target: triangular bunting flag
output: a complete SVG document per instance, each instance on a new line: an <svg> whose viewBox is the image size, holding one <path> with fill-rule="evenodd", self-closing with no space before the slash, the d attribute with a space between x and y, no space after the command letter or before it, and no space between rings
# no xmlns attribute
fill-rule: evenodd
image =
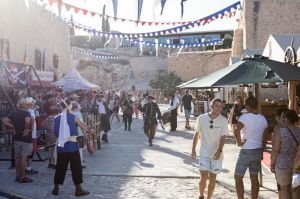
<svg viewBox="0 0 300 199"><path fill-rule="evenodd" d="M188 0L181 0L181 19L183 17L184 11L184 2Z"/></svg>
<svg viewBox="0 0 300 199"><path fill-rule="evenodd" d="M138 0L138 17L137 21L141 20L140 19L140 17L142 9L143 4L143 0Z"/></svg>
<svg viewBox="0 0 300 199"><path fill-rule="evenodd" d="M167 0L161 0L161 16L163 13L164 8L166 1Z"/></svg>
<svg viewBox="0 0 300 199"><path fill-rule="evenodd" d="M118 0L112 0L113 4L114 14L115 19L117 16L117 12L118 4Z"/></svg>

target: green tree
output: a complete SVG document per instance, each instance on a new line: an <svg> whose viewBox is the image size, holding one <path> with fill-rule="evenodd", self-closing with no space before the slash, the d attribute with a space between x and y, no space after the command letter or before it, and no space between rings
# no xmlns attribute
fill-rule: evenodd
<svg viewBox="0 0 300 199"><path fill-rule="evenodd" d="M178 77L174 72L170 72L162 71L164 72L159 72L156 76L156 78L150 81L150 86L155 89L159 89L166 92L173 92L176 90L176 86L177 86L182 82L180 77Z"/></svg>
<svg viewBox="0 0 300 199"><path fill-rule="evenodd" d="M223 45L216 45L215 47L215 50L225 49L229 49L232 48L232 43L233 39L228 37L226 38L225 38L222 44ZM212 50L214 49L214 47L212 46L207 46L206 48L205 46L205 51Z"/></svg>

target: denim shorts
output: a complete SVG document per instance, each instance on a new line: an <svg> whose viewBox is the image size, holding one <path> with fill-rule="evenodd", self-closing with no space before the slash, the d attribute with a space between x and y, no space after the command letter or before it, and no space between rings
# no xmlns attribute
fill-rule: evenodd
<svg viewBox="0 0 300 199"><path fill-rule="evenodd" d="M219 174L221 172L222 168L222 159L216 160L214 160L208 157L200 156L199 159L199 171L208 171L214 174Z"/></svg>
<svg viewBox="0 0 300 199"><path fill-rule="evenodd" d="M185 118L188 119L190 118L191 110L185 109L184 108Z"/></svg>
<svg viewBox="0 0 300 199"><path fill-rule="evenodd" d="M260 148L258 149L241 149L239 155L236 166L235 170L235 174L240 176L244 176L246 172L246 171L249 167L249 171L251 174L258 175L258 173L261 169L261 161L262 149Z"/></svg>
<svg viewBox="0 0 300 199"><path fill-rule="evenodd" d="M32 143L27 143L19 141L14 141L15 157L17 159L23 158L28 156L32 153L33 145Z"/></svg>

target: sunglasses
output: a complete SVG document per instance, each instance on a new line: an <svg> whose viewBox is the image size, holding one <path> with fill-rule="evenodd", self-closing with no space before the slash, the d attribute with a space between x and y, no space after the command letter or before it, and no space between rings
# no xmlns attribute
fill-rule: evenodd
<svg viewBox="0 0 300 199"><path fill-rule="evenodd" d="M213 120L211 120L210 123L210 129L213 129Z"/></svg>

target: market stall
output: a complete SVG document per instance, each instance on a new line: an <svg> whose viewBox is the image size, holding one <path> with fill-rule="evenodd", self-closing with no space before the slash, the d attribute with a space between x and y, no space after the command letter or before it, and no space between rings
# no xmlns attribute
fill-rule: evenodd
<svg viewBox="0 0 300 199"><path fill-rule="evenodd" d="M95 90L99 89L99 86L96 85L89 82L81 76L75 67L72 67L68 73L63 77L59 80L55 82L54 83L55 86L61 87L63 91L68 92L74 91L77 90Z"/></svg>

